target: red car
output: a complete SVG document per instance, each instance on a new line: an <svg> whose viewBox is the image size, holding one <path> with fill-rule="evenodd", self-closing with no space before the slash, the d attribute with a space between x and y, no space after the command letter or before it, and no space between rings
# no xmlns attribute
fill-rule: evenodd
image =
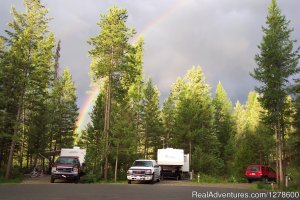
<svg viewBox="0 0 300 200"><path fill-rule="evenodd" d="M245 175L248 180L249 184L250 183L253 181L259 180L270 181L276 181L276 172L270 167L266 165L254 164L253 165L249 165L246 170Z"/></svg>

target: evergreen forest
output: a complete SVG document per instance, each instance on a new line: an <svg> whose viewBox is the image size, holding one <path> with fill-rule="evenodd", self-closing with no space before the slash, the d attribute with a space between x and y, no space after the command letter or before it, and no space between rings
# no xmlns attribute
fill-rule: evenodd
<svg viewBox="0 0 300 200"><path fill-rule="evenodd" d="M127 26L128 11L124 8L112 7L105 13L101 13L97 25L99 30L98 34L86 39L91 49L86 53L91 57L90 70L91 82L96 84L99 92L90 116L91 120L82 131L76 132L76 123L79 112L77 104L76 88L70 70L72 66L61 69L59 62L62 45L49 28L49 24L52 19L48 16L48 9L37 0L24 0L25 11L21 12L12 6L12 21L8 24L4 34L0 38L0 179L9 179L19 177L29 172L34 166L42 165L46 171L51 170L51 163L55 160L55 156L44 157L42 153L78 146L87 150L86 161L86 175L90 181L106 180L125 180L127 170L136 158L156 159L157 149L170 148L184 149L185 154L190 154L190 169L196 174L225 178L233 182L245 182L244 176L247 165L257 163L270 165L277 172L278 186L283 187L285 174L293 177L293 187L300 187L300 107L299 48L291 34L293 30L288 19L281 12L276 0L272 0L267 11L266 22L262 28L263 36L258 47L258 52L254 58L256 65L249 75L260 83L249 93L246 103L232 102L220 81L215 90L207 83L205 75L201 66L193 66L174 82L166 99L160 105L160 92L154 82L144 74L143 61L145 41L141 36L133 43L132 38L137 34L135 30Z"/></svg>

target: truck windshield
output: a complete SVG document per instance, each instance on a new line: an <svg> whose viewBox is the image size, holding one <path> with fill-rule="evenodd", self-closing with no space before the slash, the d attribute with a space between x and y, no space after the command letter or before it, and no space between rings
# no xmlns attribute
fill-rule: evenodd
<svg viewBox="0 0 300 200"><path fill-rule="evenodd" d="M153 167L152 162L150 161L135 161L132 166L136 166L149 167Z"/></svg>
<svg viewBox="0 0 300 200"><path fill-rule="evenodd" d="M79 164L78 161L78 159L76 158L63 157L59 157L56 161L56 163L61 164Z"/></svg>

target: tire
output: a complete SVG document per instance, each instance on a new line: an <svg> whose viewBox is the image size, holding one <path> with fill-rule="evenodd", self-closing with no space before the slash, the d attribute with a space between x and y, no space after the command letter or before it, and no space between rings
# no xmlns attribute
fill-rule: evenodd
<svg viewBox="0 0 300 200"><path fill-rule="evenodd" d="M155 179L155 173L153 173L152 178L153 179L149 182L152 184L154 184L156 180Z"/></svg>
<svg viewBox="0 0 300 200"><path fill-rule="evenodd" d="M50 182L53 183L54 183L55 179L51 176L51 178Z"/></svg>
<svg viewBox="0 0 300 200"><path fill-rule="evenodd" d="M248 179L248 183L252 183L252 180L250 179Z"/></svg>
<svg viewBox="0 0 300 200"><path fill-rule="evenodd" d="M75 178L74 183L78 184L80 180L80 176L79 176Z"/></svg>
<svg viewBox="0 0 300 200"><path fill-rule="evenodd" d="M131 184L132 183L131 180L128 180L128 184Z"/></svg>

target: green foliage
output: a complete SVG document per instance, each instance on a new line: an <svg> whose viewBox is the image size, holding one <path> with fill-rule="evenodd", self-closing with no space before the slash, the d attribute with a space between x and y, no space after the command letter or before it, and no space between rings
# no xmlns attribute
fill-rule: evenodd
<svg viewBox="0 0 300 200"><path fill-rule="evenodd" d="M234 136L233 135L233 127L232 108L232 104L230 100L227 95L227 94L222 85L221 82L219 82L216 90L215 97L213 100L213 104L215 109L214 112L214 132L216 133L218 140L220 143L220 157L223 161L225 174L227 174L230 169L230 163L232 162L233 158L233 153L234 149L233 148L234 144L232 140L233 140Z"/></svg>
<svg viewBox="0 0 300 200"><path fill-rule="evenodd" d="M143 140L142 143L144 147L144 157L147 158L156 158L157 149L162 147L161 144L161 124L159 104L159 94L158 90L153 84L151 79L149 79L146 83L144 88L143 91L143 95L144 97L142 101L142 108L141 113L143 134L142 136Z"/></svg>
<svg viewBox="0 0 300 200"><path fill-rule="evenodd" d="M51 116L50 121L50 125L49 135L51 142L55 144L55 147L50 145L49 149L71 148L73 146L75 137L74 133L75 129L75 123L77 119L78 113L78 109L76 103L77 98L76 95L76 89L69 69L64 69L62 77L58 78L55 82L50 95L49 106L49 112Z"/></svg>
<svg viewBox="0 0 300 200"><path fill-rule="evenodd" d="M220 143L214 131L214 108L212 103L212 99L210 95L210 87L205 82L205 78L200 67L190 69L184 79L178 79L173 86L171 93L164 105L163 114L164 123L167 131L171 130L174 132L170 133L172 139L170 143L173 148L183 148L186 153L190 153L192 169L198 172L210 174L217 174L221 172L224 166L224 164L220 158ZM167 123L174 124L173 128Z"/></svg>
<svg viewBox="0 0 300 200"><path fill-rule="evenodd" d="M232 172L235 177L240 178L244 177L245 170L248 165L253 163L264 164L271 164L271 158L274 153L274 144L275 142L271 130L260 120L263 116L264 113L258 101L258 95L254 92L250 92L248 96L248 100L244 107L237 103L234 114L235 118L236 130L235 129L236 134L234 140L235 148L233 168Z"/></svg>
<svg viewBox="0 0 300 200"><path fill-rule="evenodd" d="M291 190L300 191L300 169L299 164L297 167L296 165L294 166L288 167L287 172L288 176L292 177L291 178L289 182L289 188L287 189Z"/></svg>
<svg viewBox="0 0 300 200"><path fill-rule="evenodd" d="M255 56L255 60L258 65L250 75L261 83L261 85L255 89L260 95L259 100L262 106L267 112L264 116L264 120L274 131L276 138L276 152L279 157L285 157L285 147L286 123L284 119L286 114L286 109L288 108L288 104L286 100L289 92L288 88L290 83L290 77L299 72L298 61L300 57L299 51L300 47L294 50L294 45L297 41L289 39L293 29L289 28L289 22L283 14L282 16L280 9L277 4L276 0L273 0L269 7L266 25L263 29L264 34L261 42L259 46L260 53ZM282 159L277 159L278 182L280 187L283 187L284 181L285 166L282 162Z"/></svg>
<svg viewBox="0 0 300 200"><path fill-rule="evenodd" d="M55 56L53 52L55 44L54 35L48 29L48 24L50 20L47 16L48 10L37 0L24 0L25 12L18 12L13 6L12 11L13 21L8 24L7 37L0 37L0 85L1 89L0 94L0 117L1 121L0 128L0 166L3 164L7 165L6 175L14 175L10 171L12 163L18 166L21 171L25 163L27 168L37 164L38 160L38 153L46 151L60 148L65 145L69 147L73 146L74 138L73 132L75 128L74 126L77 116L76 96L74 84L70 72L65 70L63 76L54 82L54 64Z"/></svg>

